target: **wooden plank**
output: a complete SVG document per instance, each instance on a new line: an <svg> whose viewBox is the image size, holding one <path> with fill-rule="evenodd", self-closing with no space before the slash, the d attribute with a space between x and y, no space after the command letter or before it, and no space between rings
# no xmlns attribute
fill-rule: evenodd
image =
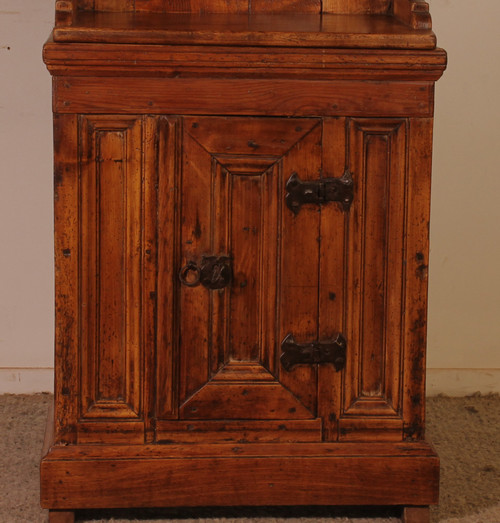
<svg viewBox="0 0 500 523"><path fill-rule="evenodd" d="M271 2L264 0L255 0L250 3L246 0L239 0L232 2L201 0L172 0L168 2L161 0L78 0L78 7L87 10L92 8L98 11L130 11L154 13L173 13L177 12L194 13L244 13L248 12L257 13L277 13L292 12L297 13L318 12L341 14L385 14L390 12L391 3L387 0L325 0L321 3L317 0L300 1L296 0L280 0ZM401 0L398 5L408 4L407 11L412 9L410 0Z"/></svg>
<svg viewBox="0 0 500 523"><path fill-rule="evenodd" d="M263 186L261 173L249 174L231 175L229 235L231 239L230 251L233 258L233 273L236 277L231 287L231 299L229 313L230 322L229 337L229 358L234 361L260 361L261 352L263 348L262 309L265 305L266 288L262 287L262 262L267 256L268 244L263 243L263 225L262 214L264 210L265 189ZM275 198L280 197L274 193ZM276 224L276 216L273 223ZM266 352L270 349L265 347Z"/></svg>
<svg viewBox="0 0 500 523"><path fill-rule="evenodd" d="M296 215L285 205L284 196L286 183L293 173L297 174L302 181L319 179L321 172L321 161L322 129L321 122L317 121L316 125L292 147L282 160L280 175L282 181L281 198L281 221L279 233L280 245L280 287L278 344L282 342L289 334L293 335L297 343L311 342L318 340L318 308L319 276L318 272L319 258L320 213L317 205L304 205ZM316 413L317 405L317 365L297 365L287 370L279 363L279 381L302 401L312 413Z"/></svg>
<svg viewBox="0 0 500 523"><path fill-rule="evenodd" d="M390 504L419 505L436 503L439 477L437 457L310 457L297 455L285 457L251 458L235 457L219 458L128 459L114 460L105 458L89 460L84 458L76 461L43 461L41 469L42 478L41 503L43 507L67 509L72 508L162 506L298 505L353 505L357 504L384 505Z"/></svg>
<svg viewBox="0 0 500 523"><path fill-rule="evenodd" d="M264 13L273 14L294 13L295 15L308 14L317 14L321 13L322 4L321 0L271 0L273 1L265 0L251 0L249 7L250 7L249 12L253 14Z"/></svg>
<svg viewBox="0 0 500 523"><path fill-rule="evenodd" d="M407 203L405 258L406 262L405 285L405 319L403 336L404 356L403 379L403 401L404 433L406 438L413 439L424 438L425 400L425 373L426 351L427 311L430 199L432 157L425 151L430 151L432 146L432 119L411 119L409 127L408 154L408 182L406 199Z"/></svg>
<svg viewBox="0 0 500 523"><path fill-rule="evenodd" d="M349 442L335 443L331 442L311 443L248 443L238 446L233 443L226 444L222 443L212 444L203 442L197 445L188 444L152 445L81 445L55 446L50 449L50 453L44 458L44 462L105 459L114 460L121 460L125 459L138 460L144 459L153 460L185 459L198 458L219 458L224 459L237 456L242 457L291 457L306 456L311 458L318 457L362 457L368 455L374 458L381 457L394 457L437 458L436 453L429 443L423 440L407 442Z"/></svg>
<svg viewBox="0 0 500 523"><path fill-rule="evenodd" d="M100 421L98 422L89 422L79 423L77 429L77 440L78 444L92 443L93 444L121 444L125 443L130 444L140 444L144 442L144 422L119 422L121 421L105 422Z"/></svg>
<svg viewBox="0 0 500 523"><path fill-rule="evenodd" d="M135 0L94 0L93 10L97 12L98 11L114 12L118 13L122 12L133 11Z"/></svg>
<svg viewBox="0 0 500 523"><path fill-rule="evenodd" d="M258 14L186 14L112 13L98 13L81 11L76 13L72 25L56 27L52 36L56 42L78 42L156 44L237 45L297 47L306 47L426 49L435 49L437 40L431 30L416 31L392 16L359 14L354 16L308 14L304 13Z"/></svg>
<svg viewBox="0 0 500 523"><path fill-rule="evenodd" d="M321 49L311 48L307 49L210 46L150 45L108 44L104 47L100 44L58 43L48 40L43 49L44 62L53 74L65 76L94 76L115 74L130 76L172 76L174 72L178 77L191 76L199 73L201 67L204 73L213 76L262 76L263 72L274 77L294 77L298 79L351 79L355 78L372 79L389 79L401 81L406 79L437 80L444 70L446 63L446 54L442 49L428 50L417 50Z"/></svg>
<svg viewBox="0 0 500 523"><path fill-rule="evenodd" d="M222 0L170 0L167 2L164 0L135 0L135 8L136 12L159 13L223 13L227 14L244 13L248 13L250 4L249 0L234 0L230 2Z"/></svg>
<svg viewBox="0 0 500 523"><path fill-rule="evenodd" d="M135 0L135 12L179 13L278 13L283 12L306 13L319 13L321 10L321 2L318 0L275 0L271 2L267 0L254 0L250 2L247 0L238 0L230 2L219 0L170 0L168 3L163 0Z"/></svg>
<svg viewBox="0 0 500 523"><path fill-rule="evenodd" d="M345 14L353 14L357 15L364 14L386 14L390 12L391 2L388 0L323 0L322 4L324 13Z"/></svg>
<svg viewBox="0 0 500 523"><path fill-rule="evenodd" d="M55 79L55 110L62 113L77 112L112 113L121 114L131 112L141 114L210 114L247 115L326 116L429 116L432 110L433 88L431 82L393 82L389 83L350 81L328 81L245 79L119 78L103 78L69 77Z"/></svg>
<svg viewBox="0 0 500 523"><path fill-rule="evenodd" d="M228 420L218 421L158 421L157 426L158 441L162 443L172 443L176 442L185 443L226 443L230 441L241 443L251 443L302 442L318 442L321 438L321 419L307 420L287 420L232 421Z"/></svg>
<svg viewBox="0 0 500 523"><path fill-rule="evenodd" d="M162 118L158 121L158 180L157 195L158 201L157 220L157 317L163 321L157 321L156 354L156 378L151 384L155 387L156 401L154 416L162 418L177 417L179 379L178 374L178 306L178 288L180 284L177 276L179 253L179 218L176 210L180 196L180 146L181 142L180 120L174 117Z"/></svg>
<svg viewBox="0 0 500 523"><path fill-rule="evenodd" d="M349 216L336 202L321 206L320 222L320 242L319 321L319 338L324 340L331 339L339 332L345 333L345 311L346 241L345 237ZM338 421L340 414L342 387L342 372L336 371L333 365L319 365L318 370L318 414L323 420L323 440L332 441L338 439ZM328 118L323 121L323 140L322 177L333 177L338 178L343 175L346 164L346 118ZM350 343L348 339L347 350L350 350Z"/></svg>
<svg viewBox="0 0 500 523"><path fill-rule="evenodd" d="M144 353L143 381L142 386L145 438L146 442L152 442L154 438L154 425L156 414L156 374L157 370L156 349L157 340L156 335L157 324L156 319L158 298L157 277L158 243L157 239L158 215L158 185L159 159L158 155L159 123L159 118L152 116L143 116L142 161L143 184L142 199L142 222L144 226L142 242L143 243L142 262L143 279L142 286L142 297L143 311L142 316L143 328L141 334L141 341ZM168 322L163 316L163 324ZM171 399L168 395L162 400Z"/></svg>
<svg viewBox="0 0 500 523"><path fill-rule="evenodd" d="M280 383L273 382L249 383L234 383L228 384L220 383L208 383L180 408L180 418L185 419L240 419L244 420L269 419L281 420L292 419L308 419L313 418L313 414L291 393Z"/></svg>
<svg viewBox="0 0 500 523"><path fill-rule="evenodd" d="M54 245L55 267L55 356L56 362L54 391L55 419L54 442L73 443L76 437L75 426L78 415L78 396L80 388L80 359L78 354L79 336L79 237L78 214L79 181L77 119L75 115L54 115L54 224L55 232Z"/></svg>
<svg viewBox="0 0 500 523"><path fill-rule="evenodd" d="M213 197L212 182L217 166L211 155L189 134L189 125L183 127L182 150L182 183L181 181L179 228L180 255L173 268L177 277L181 268L191 263L196 267L200 266L203 254L211 254ZM206 384L210 378L210 348L209 344L212 314L210 291L202 285L195 286L179 285L179 328L180 332L179 365L179 404L183 403L194 393ZM189 271L188 281L194 277L194 271Z"/></svg>
<svg viewBox="0 0 500 523"><path fill-rule="evenodd" d="M365 416L359 417L344 417L339 420L339 441L375 441L379 442L386 441L401 441L402 437L402 424L400 419L396 418L378 418Z"/></svg>

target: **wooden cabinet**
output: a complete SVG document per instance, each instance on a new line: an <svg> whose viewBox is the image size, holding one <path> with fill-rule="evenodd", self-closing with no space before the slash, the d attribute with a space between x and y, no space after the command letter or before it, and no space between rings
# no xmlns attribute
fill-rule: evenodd
<svg viewBox="0 0 500 523"><path fill-rule="evenodd" d="M72 520L74 510L82 508L237 505L402 505L407 521L425 521L425 507L438 501L439 459L424 438L425 345L429 207L434 83L444 71L447 55L436 47L425 3L406 0L393 3L372 1L289 4L192 4L189 9L175 1L56 1L56 29L44 49L44 59L54 78L56 306L55 407L41 469L41 498L53 521Z"/></svg>

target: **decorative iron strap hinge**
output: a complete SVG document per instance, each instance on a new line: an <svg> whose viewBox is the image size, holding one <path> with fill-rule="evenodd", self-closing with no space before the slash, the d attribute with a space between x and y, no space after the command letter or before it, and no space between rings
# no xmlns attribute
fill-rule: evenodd
<svg viewBox="0 0 500 523"><path fill-rule="evenodd" d="M349 210L353 197L353 180L350 171L346 168L341 178L323 178L316 180L312 180L302 181L296 172L292 173L285 186L287 192L285 198L286 203L289 208L294 214L298 214L303 204L321 204L333 201L339 202L345 211Z"/></svg>
<svg viewBox="0 0 500 523"><path fill-rule="evenodd" d="M295 342L293 334L289 333L281 343L282 353L280 360L283 367L288 371L294 366L298 364L313 364L332 363L337 372L344 368L346 359L346 352L347 344L346 340L342 334L338 333L334 340L316 341L300 344Z"/></svg>

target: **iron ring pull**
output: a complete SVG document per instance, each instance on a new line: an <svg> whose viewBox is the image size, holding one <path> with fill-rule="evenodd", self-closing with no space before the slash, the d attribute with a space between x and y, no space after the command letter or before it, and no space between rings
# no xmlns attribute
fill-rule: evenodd
<svg viewBox="0 0 500 523"><path fill-rule="evenodd" d="M230 256L222 255L217 256L211 255L203 255L199 265L192 261L183 266L179 272L179 278L181 283L189 287L194 287L201 284L208 289L214 290L218 290L222 289L230 284L232 279L232 275L231 260Z"/></svg>
<svg viewBox="0 0 500 523"><path fill-rule="evenodd" d="M199 285L201 276L201 269L193 262L189 262L181 268L179 272L179 278L181 283L189 287L194 287ZM194 273L194 279L190 280L188 277L190 273Z"/></svg>

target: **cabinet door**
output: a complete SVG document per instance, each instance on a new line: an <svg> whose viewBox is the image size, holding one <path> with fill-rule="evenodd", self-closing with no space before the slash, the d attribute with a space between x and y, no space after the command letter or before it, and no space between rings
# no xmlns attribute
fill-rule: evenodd
<svg viewBox="0 0 500 523"><path fill-rule="evenodd" d="M316 441L321 439L321 407L318 403L318 365L301 365L285 370L280 362L282 340L290 333L299 342L318 340L319 322L321 242L321 213L318 205L304 205L296 215L285 204L285 184L294 171L303 180L318 179L322 174L323 123L320 119L189 117L164 119L160 131L158 292L158 356L157 435L159 440L193 440L298 441ZM230 271L230 280L211 289L197 280L204 277L200 268L209 257L222 257L225 266L218 272ZM343 221L341 217L339 235L343 237ZM340 251L337 260L342 265L343 256ZM339 331L341 325L329 326Z"/></svg>

